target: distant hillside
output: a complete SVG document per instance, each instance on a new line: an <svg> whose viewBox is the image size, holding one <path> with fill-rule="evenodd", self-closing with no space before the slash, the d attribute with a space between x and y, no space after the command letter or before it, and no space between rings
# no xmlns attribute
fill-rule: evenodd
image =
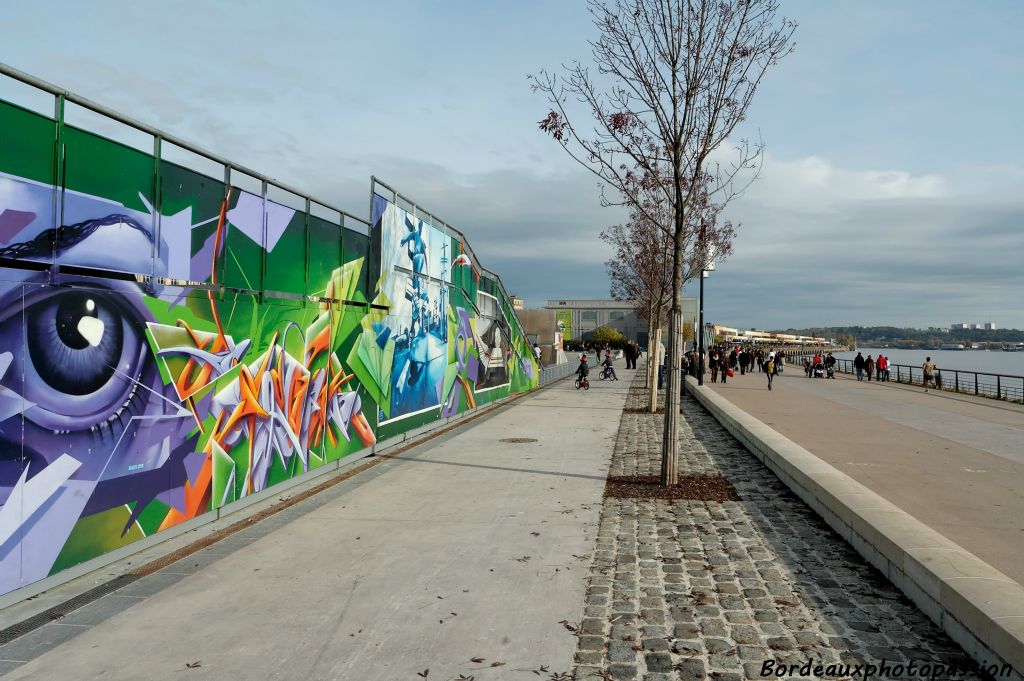
<svg viewBox="0 0 1024 681"><path fill-rule="evenodd" d="M974 330L954 330L946 332L887 326L849 326L845 327L818 327L777 330L777 332L799 335L810 335L835 339L843 344L865 346L887 346L905 348L936 348L945 343L981 343L1012 344L1024 342L1024 331L1017 329L999 329L994 331Z"/></svg>

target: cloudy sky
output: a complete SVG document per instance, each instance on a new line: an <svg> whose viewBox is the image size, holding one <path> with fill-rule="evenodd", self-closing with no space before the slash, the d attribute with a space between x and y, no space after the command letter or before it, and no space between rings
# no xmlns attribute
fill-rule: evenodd
<svg viewBox="0 0 1024 681"><path fill-rule="evenodd" d="M497 2L402 0L374 3L337 0L139 2L16 3L6 8L0 34L5 62L365 216L369 209L369 176L376 175L467 233L483 265L500 273L507 286L535 307L550 298L608 297L607 250L596 235L622 214L599 206L596 181L536 129L546 103L529 89L526 74L589 56L588 40L594 36L582 0ZM995 321L999 326L1024 328L1024 50L1019 39L1024 7L1018 0L825 3L815 0L781 0L786 16L799 22L796 52L769 74L750 112L746 133L759 134L767 146L760 180L726 212L740 226L733 255L707 281L707 319L734 326L766 328L840 324L937 326L959 321ZM0 96L23 96L8 83L0 83Z"/></svg>

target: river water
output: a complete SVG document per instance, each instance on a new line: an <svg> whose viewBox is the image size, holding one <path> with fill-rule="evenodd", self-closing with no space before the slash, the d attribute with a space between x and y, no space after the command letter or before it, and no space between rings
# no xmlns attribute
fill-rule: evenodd
<svg viewBox="0 0 1024 681"><path fill-rule="evenodd" d="M1024 376L1024 352L983 351L979 350L961 351L937 350L917 350L886 348L873 348L863 347L857 349L866 358L869 354L874 358L883 353L892 363L920 367L929 356L939 369L952 369L1018 376ZM854 359L857 351L834 354L838 359Z"/></svg>

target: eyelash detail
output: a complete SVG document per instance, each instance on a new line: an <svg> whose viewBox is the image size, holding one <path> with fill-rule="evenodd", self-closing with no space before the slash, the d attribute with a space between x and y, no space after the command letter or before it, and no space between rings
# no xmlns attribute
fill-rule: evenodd
<svg viewBox="0 0 1024 681"><path fill-rule="evenodd" d="M132 418L140 414L145 402L145 394L140 388L136 379L132 379L131 391L122 405L106 419L90 427L89 431L93 444L101 444L109 440L115 441L122 436ZM121 420L127 417L127 423ZM60 431L64 434L72 431ZM115 433L115 421L117 425L117 430ZM58 430L53 432L58 435Z"/></svg>

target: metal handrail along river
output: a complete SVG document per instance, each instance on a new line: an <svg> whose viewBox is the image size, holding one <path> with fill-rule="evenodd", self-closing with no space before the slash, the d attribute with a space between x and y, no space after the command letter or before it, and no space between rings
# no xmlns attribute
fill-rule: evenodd
<svg viewBox="0 0 1024 681"><path fill-rule="evenodd" d="M936 387L942 390L1017 402L1024 402L1024 376L954 369L945 369L937 368L935 377ZM900 364L889 364L889 382L924 386L923 369L919 366ZM854 360L844 359L836 359L836 372L854 375ZM810 354L787 355L788 363L802 365L804 358L812 358Z"/></svg>

